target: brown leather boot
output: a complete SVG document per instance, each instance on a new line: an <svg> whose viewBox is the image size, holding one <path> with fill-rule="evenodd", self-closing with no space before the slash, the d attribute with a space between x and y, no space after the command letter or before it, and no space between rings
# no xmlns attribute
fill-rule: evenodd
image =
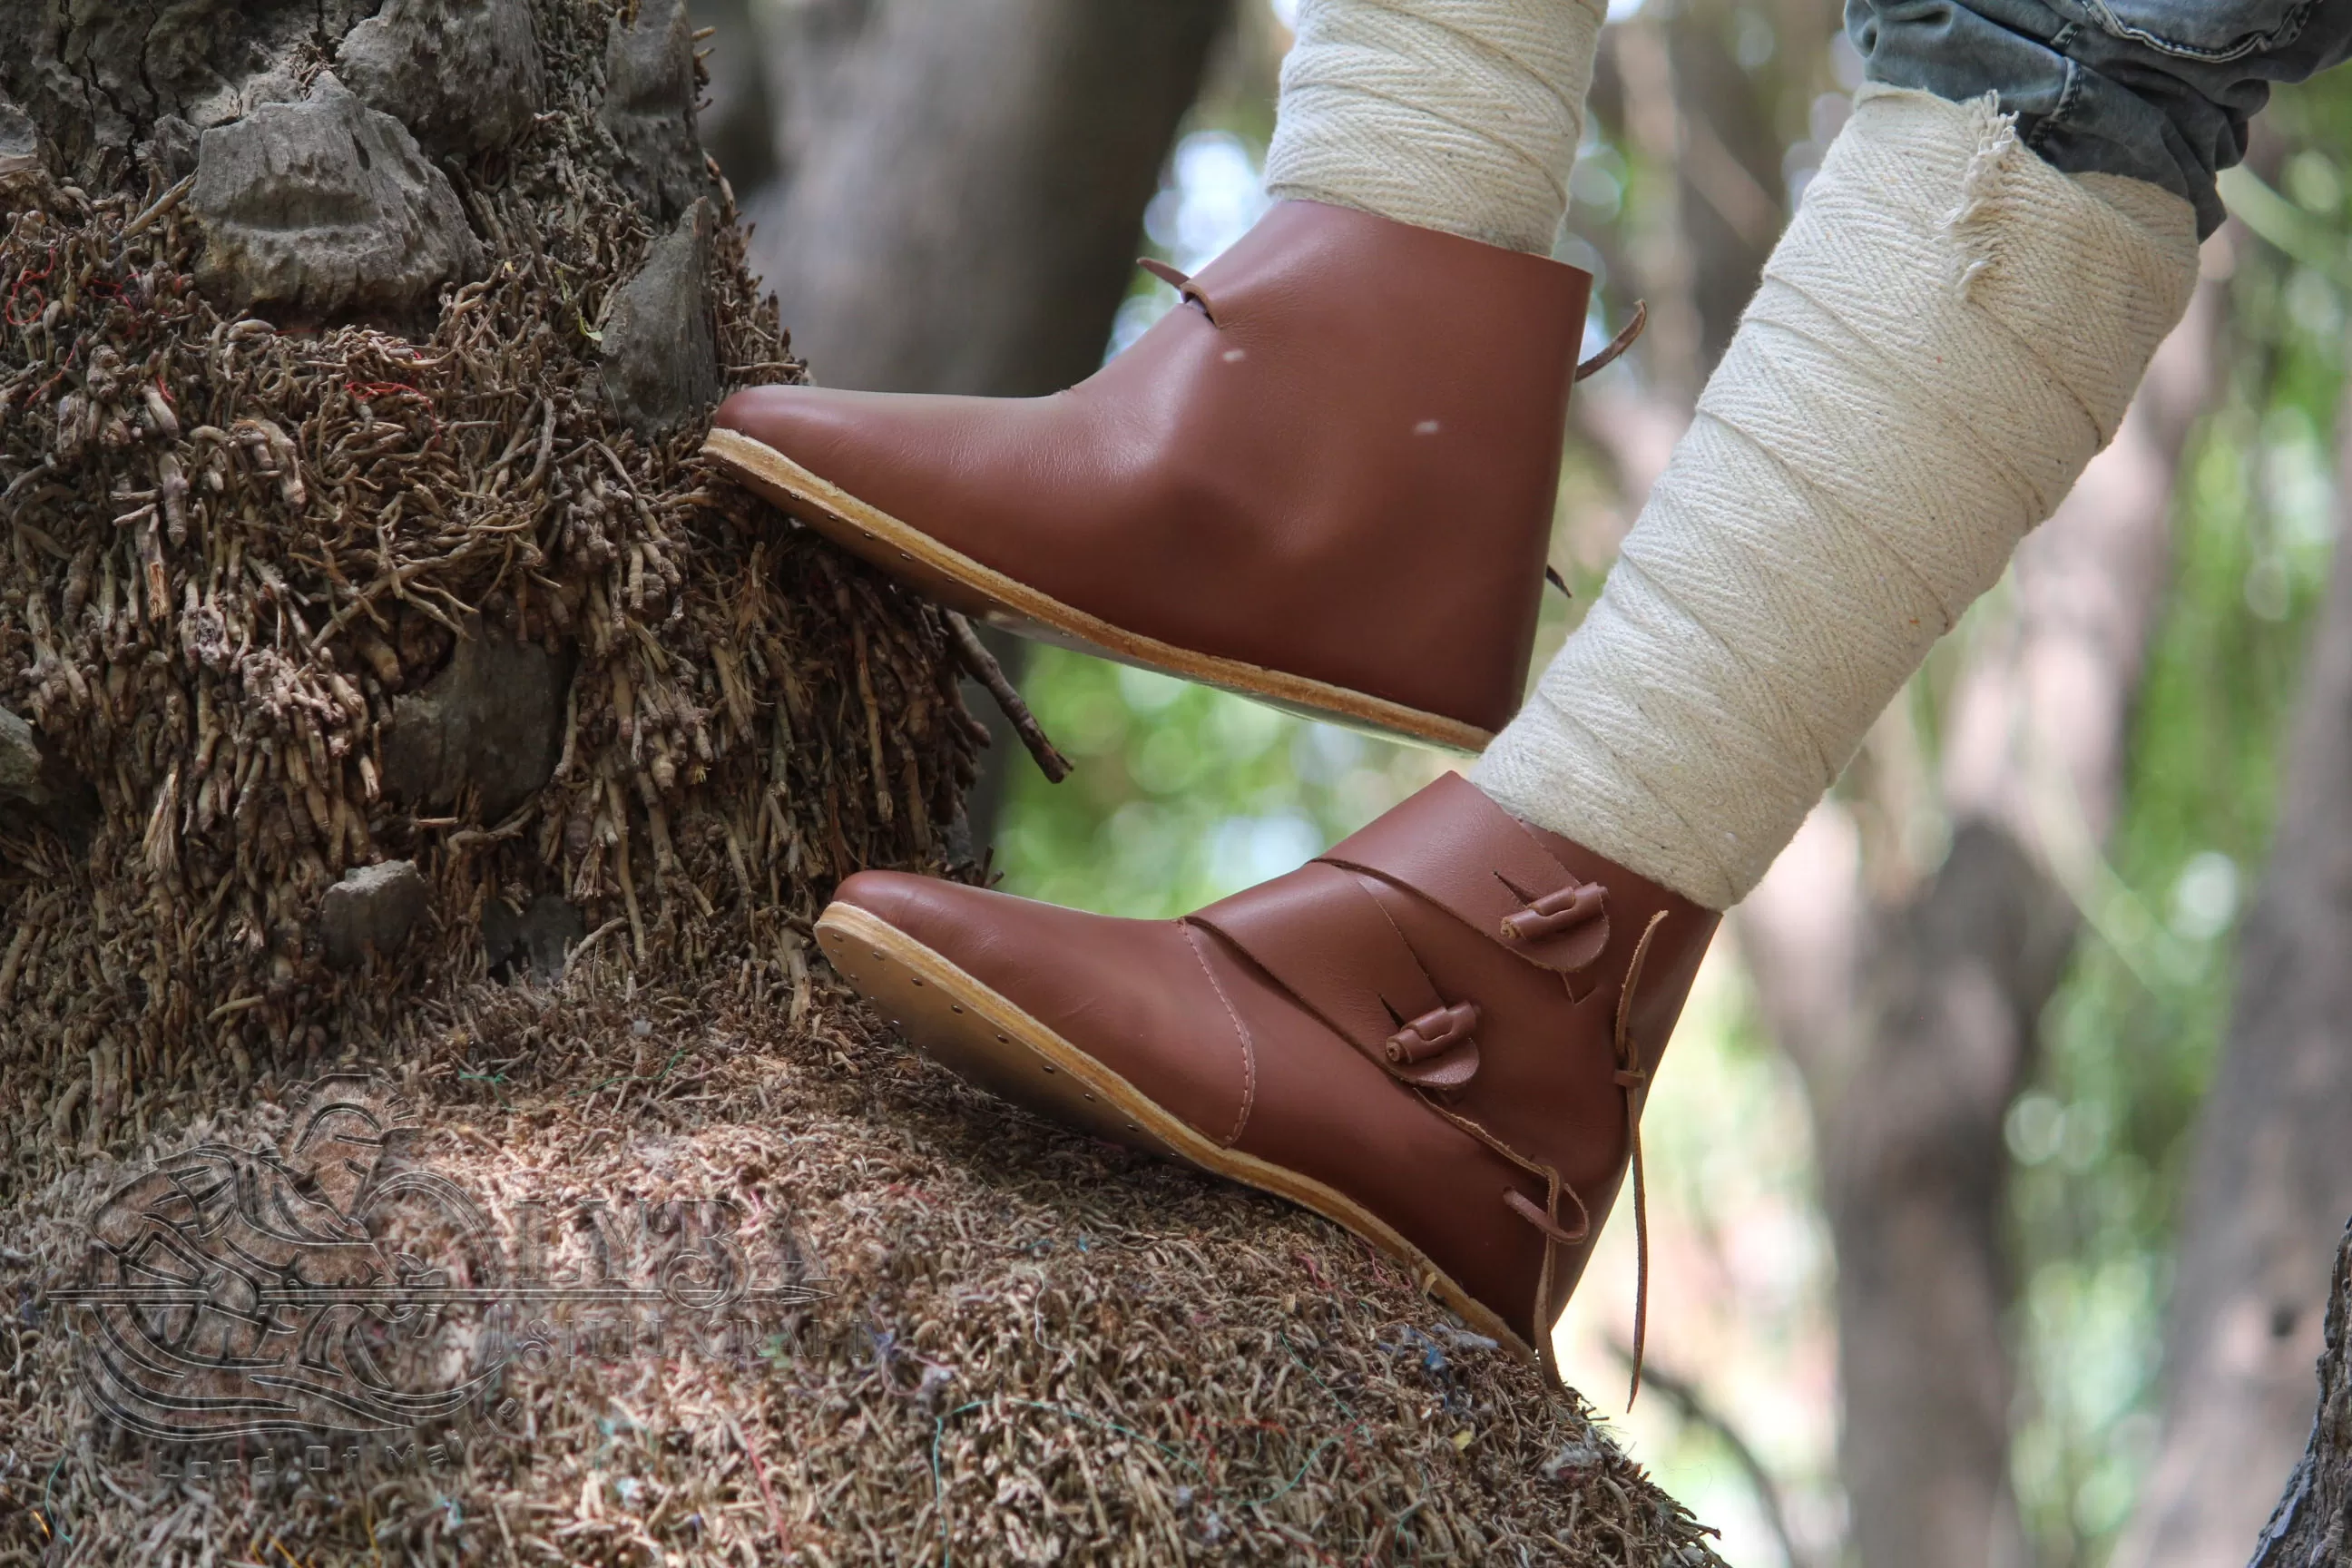
<svg viewBox="0 0 2352 1568"><path fill-rule="evenodd" d="M1384 1248L1479 1331L1549 1362L1549 1337L1631 1158L1642 1226L1638 1123L1643 1092L1719 917L1565 839L1519 822L1457 774L1448 774L1303 868L1171 922L1109 919L902 873L866 872L849 878L818 923L819 942L835 967L920 1047L973 1080L1068 1124L1194 1164L1304 1205Z"/></svg>
<svg viewBox="0 0 2352 1568"><path fill-rule="evenodd" d="M1474 752L1518 708L1536 627L1568 401L1591 279L1552 261L1331 205L1286 201L1196 278L1180 280L1186 302L1077 388L1040 399L982 399L770 386L730 396L704 450L723 468L834 540L950 606L1028 634L1233 689L1322 718Z"/></svg>

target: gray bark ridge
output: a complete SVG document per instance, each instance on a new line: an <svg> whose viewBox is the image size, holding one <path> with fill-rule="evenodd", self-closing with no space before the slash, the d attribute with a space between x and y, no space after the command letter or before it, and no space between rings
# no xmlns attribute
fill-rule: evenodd
<svg viewBox="0 0 2352 1568"><path fill-rule="evenodd" d="M341 882L329 888L323 896L319 925L326 962L333 968L348 971L361 966L372 952L392 956L404 948L413 931L430 916L431 896L429 886L411 860L400 859L349 869Z"/></svg>
<svg viewBox="0 0 2352 1568"><path fill-rule="evenodd" d="M320 72L303 100L264 104L239 120L204 132L189 204L205 225L205 245L196 273L206 294L234 309L271 310L299 322L377 317L396 322L423 314L445 283L478 276L485 258L446 176L428 161L403 122L362 102L330 72Z"/></svg>
<svg viewBox="0 0 2352 1568"><path fill-rule="evenodd" d="M234 119L246 109L245 91L254 79L320 37L339 37L377 7L376 0L17 0L0 7L0 90L21 105L56 145L64 176L100 186L126 169L129 153L170 116L200 130Z"/></svg>
<svg viewBox="0 0 2352 1568"><path fill-rule="evenodd" d="M384 784L397 796L429 806L450 805L468 787L478 790L484 819L497 821L525 803L551 777L559 759L570 663L540 646L498 637L473 619L445 668L421 689L398 698L383 746Z"/></svg>
<svg viewBox="0 0 2352 1568"><path fill-rule="evenodd" d="M2318 1369L2318 1406L2305 1452L2289 1477L2284 1491L2262 1532L2248 1568L2321 1568L2344 1562L2347 1532L2352 1532L2352 1365L2347 1365L2347 1330L2352 1330L2352 1226L2347 1226L2336 1250L2324 1327L2324 1352Z"/></svg>
<svg viewBox="0 0 2352 1568"><path fill-rule="evenodd" d="M45 826L79 844L96 825L100 815L96 794L89 784L41 742L33 726L19 715L0 707L0 830L12 826L12 820Z"/></svg>
<svg viewBox="0 0 2352 1568"><path fill-rule="evenodd" d="M696 80L691 28L685 0L645 0L632 26L614 24L607 39L605 93L598 110L599 121L616 148L615 175L659 223L672 221L711 189L695 129Z"/></svg>
<svg viewBox="0 0 2352 1568"><path fill-rule="evenodd" d="M403 119L429 154L465 157L510 144L529 128L544 98L543 71L528 7L521 0L388 0L381 13L353 27L338 47L336 71L355 94L373 108Z"/></svg>
<svg viewBox="0 0 2352 1568"><path fill-rule="evenodd" d="M605 395L615 409L640 434L650 437L705 413L718 396L719 365L705 282L709 264L715 218L708 200L696 199L671 233L654 241L638 270L614 292L601 341L601 371Z"/></svg>

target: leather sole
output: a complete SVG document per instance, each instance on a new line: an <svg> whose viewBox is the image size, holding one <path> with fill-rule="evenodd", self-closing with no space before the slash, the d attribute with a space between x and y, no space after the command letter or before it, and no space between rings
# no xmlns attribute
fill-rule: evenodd
<svg viewBox="0 0 2352 1568"><path fill-rule="evenodd" d="M950 607L1017 634L1220 688L1317 720L1472 755L1485 749L1494 733L1471 724L1300 676L1187 649L1115 626L971 559L798 465L781 452L737 431L718 426L709 434L701 451L725 471L843 547Z"/></svg>
<svg viewBox="0 0 2352 1568"><path fill-rule="evenodd" d="M828 960L887 1019L901 1028L915 1046L963 1078L1055 1121L1150 1152L1173 1157L1215 1174L1297 1203L1379 1247L1473 1328L1531 1361L1537 1357L1523 1337L1377 1215L1330 1186L1204 1137L1114 1071L934 950L861 907L835 901L818 919L816 937Z"/></svg>

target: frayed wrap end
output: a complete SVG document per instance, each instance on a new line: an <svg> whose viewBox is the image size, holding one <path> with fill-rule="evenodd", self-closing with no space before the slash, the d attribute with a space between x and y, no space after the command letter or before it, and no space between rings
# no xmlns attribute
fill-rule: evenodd
<svg viewBox="0 0 2352 1568"><path fill-rule="evenodd" d="M2007 228L2008 194L2014 188L2017 160L2037 156L2024 148L2015 131L2016 116L1999 111L1997 96L1988 93L1963 105L1976 131L1976 147L1962 175L1958 202L1945 220L1944 229L1952 241L1958 270L1954 284L1964 299L1972 292L1977 280L1998 264Z"/></svg>

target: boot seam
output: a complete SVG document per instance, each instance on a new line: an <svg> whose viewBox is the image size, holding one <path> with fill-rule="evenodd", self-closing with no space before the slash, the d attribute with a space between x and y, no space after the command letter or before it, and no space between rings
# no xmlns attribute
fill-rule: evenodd
<svg viewBox="0 0 2352 1568"><path fill-rule="evenodd" d="M1204 974L1233 1025L1241 1051L1244 1074L1242 1102L1233 1130L1223 1140L1223 1146L1231 1148L1239 1142L1254 1108L1255 1084L1254 1043L1246 1027L1207 961L1197 931L1188 922L1184 928L1189 944Z"/></svg>

